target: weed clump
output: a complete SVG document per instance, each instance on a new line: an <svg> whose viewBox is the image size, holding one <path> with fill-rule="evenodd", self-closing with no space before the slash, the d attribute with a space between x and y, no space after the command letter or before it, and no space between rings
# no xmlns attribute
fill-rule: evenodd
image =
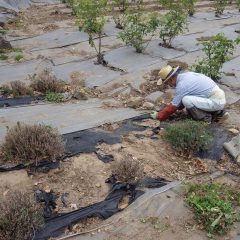
<svg viewBox="0 0 240 240"><path fill-rule="evenodd" d="M138 182L143 176L143 168L138 161L130 159L125 159L123 160L114 162L111 166L112 174L116 176L118 181L125 183L134 184Z"/></svg>
<svg viewBox="0 0 240 240"><path fill-rule="evenodd" d="M1 157L4 161L8 161L20 163L34 163L37 165L40 160L46 160L53 161L62 156L64 152L64 146L60 135L58 131L50 126L42 124L36 124L32 125L22 124L19 123L13 127L8 129L6 135L5 140L1 146Z"/></svg>
<svg viewBox="0 0 240 240"><path fill-rule="evenodd" d="M196 218L199 223L204 226L205 230L210 234L222 234L226 232L235 221L240 221L240 214L235 211L235 208L240 206L240 192L228 186L220 184L196 184L188 186L188 192L186 197L186 201L190 206L194 210Z"/></svg>
<svg viewBox="0 0 240 240"><path fill-rule="evenodd" d="M14 97L25 96L33 95L33 90L23 82L22 82L18 80L17 81L13 81L10 83L11 87L11 93L12 93Z"/></svg>
<svg viewBox="0 0 240 240"><path fill-rule="evenodd" d="M0 201L0 240L14 240L18 239L25 240L33 239L35 232L43 226L44 222L42 212L38 205L34 202L33 196L29 196L29 194L20 192L21 191L14 191L16 192L9 193L4 199Z"/></svg>
<svg viewBox="0 0 240 240"><path fill-rule="evenodd" d="M173 147L173 148L179 152L190 153L194 152L208 149L208 148L212 141L212 136L209 130L208 131L208 126L206 123L198 121L190 120L183 120L185 121L178 122L170 125L166 127L165 135L164 136L167 140Z"/></svg>
<svg viewBox="0 0 240 240"><path fill-rule="evenodd" d="M34 90L42 93L45 94L48 92L54 92L59 93L64 92L65 83L57 79L56 76L52 75L50 70L48 69L44 69L43 71L38 74L34 74L33 76L30 76L31 82L31 86Z"/></svg>
<svg viewBox="0 0 240 240"><path fill-rule="evenodd" d="M50 102L60 103L65 101L64 97L61 93L51 92L47 92L45 99L45 101Z"/></svg>

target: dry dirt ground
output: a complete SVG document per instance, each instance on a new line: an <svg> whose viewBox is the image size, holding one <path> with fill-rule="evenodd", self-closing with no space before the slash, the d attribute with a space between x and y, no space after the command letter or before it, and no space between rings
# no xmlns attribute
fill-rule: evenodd
<svg viewBox="0 0 240 240"><path fill-rule="evenodd" d="M219 162L211 160L177 154L163 138L163 130L152 138L152 128L159 124L152 120L143 120L140 125L148 126L152 126L144 131L139 133L132 132L124 136L121 143L113 145L100 144L99 147L104 153L113 155L115 160L121 160L126 158L130 158L139 161L144 168L144 175L154 177L163 177L170 181L177 180L186 180L199 182L209 180L214 172L229 173L224 177L217 178L216 181L222 181L234 185L239 186L239 177L233 177L240 175L240 167L225 153ZM59 197L56 211L60 213L66 212L98 202L104 199L107 195L109 191L109 186L104 182L111 174L110 167L111 163L104 163L100 161L94 153L89 154L83 154L67 159L61 163L59 169L52 170L48 173L34 173L30 174L25 170L16 171L0 174L0 185L4 194L15 189L20 189L32 192L33 190L38 189L53 190ZM6 26L14 30L11 34L15 33L19 36L24 35L35 35L54 30L63 27L74 25L73 17L70 10L63 5L49 6L36 6L21 12L18 17ZM135 219L131 220L136 224L141 225L143 230L136 235L134 239L190 239L194 240L207 239L206 234L194 221L190 211L185 216L184 222L181 217L174 220L167 217L160 224L159 219L150 216L145 219ZM74 233L93 229L100 224L104 224L102 220L96 219L91 219L75 225L70 233ZM141 92L132 91L131 95L140 96L144 96L156 90L154 86L148 82L142 85ZM236 115L233 121L236 129L240 128L236 120L240 114L239 110L240 106L236 104L229 107L231 112ZM130 239L124 233L115 235L111 240L125 240ZM113 85L110 89L105 88L99 93L99 97L108 98L105 94L117 87ZM117 97L116 99L120 100L119 106L125 104L130 95ZM115 129L114 124L100 127L111 132ZM230 240L233 233L231 232L223 237L218 237L219 240ZM165 103L171 99L171 92L167 92L164 96ZM156 77L156 70L149 73L152 78ZM61 200L61 196L65 196L66 207ZM34 56L24 52L26 58ZM56 53L60 53L61 49L55 49ZM109 105L105 107L117 107ZM97 230L91 233L96 234ZM233 127L230 123L228 127ZM68 229L65 233L69 233ZM193 234L193 238L189 237ZM183 61L183 66L186 66Z"/></svg>

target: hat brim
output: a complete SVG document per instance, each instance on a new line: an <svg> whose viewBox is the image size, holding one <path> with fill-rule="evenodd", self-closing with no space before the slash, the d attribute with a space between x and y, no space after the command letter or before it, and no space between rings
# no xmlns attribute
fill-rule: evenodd
<svg viewBox="0 0 240 240"><path fill-rule="evenodd" d="M162 85L162 84L167 82L179 69L181 67L177 66L179 67L174 68L172 73L170 74L172 75L170 75L165 79L164 80L160 78L157 82L157 85Z"/></svg>

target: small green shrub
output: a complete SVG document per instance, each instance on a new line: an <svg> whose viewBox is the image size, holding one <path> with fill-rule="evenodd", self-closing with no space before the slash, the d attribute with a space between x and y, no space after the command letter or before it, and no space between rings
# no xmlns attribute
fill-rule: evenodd
<svg viewBox="0 0 240 240"><path fill-rule="evenodd" d="M203 50L206 56L206 57L195 64L191 67L192 70L196 72L202 73L208 76L214 80L218 80L220 76L220 70L225 62L229 60L230 56L234 55L233 54L233 51L237 44L239 44L239 39L233 40L229 39L222 34L217 34L217 35L204 39L201 41L201 45L203 45Z"/></svg>
<svg viewBox="0 0 240 240"><path fill-rule="evenodd" d="M33 76L29 76L31 81L31 85L30 85L34 90L42 93L45 94L48 92L54 92L59 93L64 92L64 88L66 84L62 81L59 80L52 74L50 69L44 69L43 71L38 74L34 74Z"/></svg>
<svg viewBox="0 0 240 240"><path fill-rule="evenodd" d="M188 192L186 197L186 201L190 206L194 210L197 221L204 226L206 231L211 234L222 234L226 232L235 221L240 221L240 217L239 212L235 211L235 207L240 207L240 192L228 186L220 184L195 184L193 185L188 185Z"/></svg>
<svg viewBox="0 0 240 240"><path fill-rule="evenodd" d="M0 53L0 60L7 60L8 58L9 57L5 54L3 53Z"/></svg>
<svg viewBox="0 0 240 240"><path fill-rule="evenodd" d="M126 45L131 46L135 48L137 53L141 53L145 50L152 38L154 36L159 23L158 18L156 14L149 14L147 15L140 12L132 14L131 14L126 17L124 24L124 29L123 31L119 33L118 37L122 39L122 40ZM148 35L150 39L146 40L146 38Z"/></svg>
<svg viewBox="0 0 240 240"><path fill-rule="evenodd" d="M126 159L122 160L116 161L111 164L111 168L112 174L116 176L118 181L125 183L133 184L138 182L143 176L143 168L138 161L131 159Z"/></svg>
<svg viewBox="0 0 240 240"><path fill-rule="evenodd" d="M61 93L51 92L47 92L46 96L45 97L45 101L51 102L60 103L65 101L64 97Z"/></svg>
<svg viewBox="0 0 240 240"><path fill-rule="evenodd" d="M105 60L104 59L104 55L102 49L102 45L103 29L106 21L105 16L105 14L109 11L109 7L108 0L75 0L74 2L74 6L73 8L77 18L77 23L79 27L79 29L87 33L89 37L89 42L90 46L94 48L97 54L97 62L100 64L106 65L107 64ZM98 44L95 43L94 38L98 38Z"/></svg>
<svg viewBox="0 0 240 240"><path fill-rule="evenodd" d="M208 125L206 123L198 121L190 120L183 120L185 121L178 122L171 124L166 127L164 136L166 139L172 146L175 149L179 152L189 153L208 149L208 148L212 141L212 136L208 129Z"/></svg>
<svg viewBox="0 0 240 240"><path fill-rule="evenodd" d="M44 220L43 216L42 211L35 201L33 196L29 195L29 193L24 193L19 191L15 191L7 194L7 196L0 200L0 206L0 240L26 240L33 239L36 231L40 229L44 224Z"/></svg>
<svg viewBox="0 0 240 240"><path fill-rule="evenodd" d="M218 17L223 14L225 7L227 6L228 0L214 0L215 16Z"/></svg>
<svg viewBox="0 0 240 240"><path fill-rule="evenodd" d="M195 13L194 4L198 1L196 0L182 0L176 1L162 0L158 0L161 5L166 9L171 11L184 12L188 13L189 16L191 16Z"/></svg>
<svg viewBox="0 0 240 240"><path fill-rule="evenodd" d="M24 54L19 53L15 56L15 60L18 61L22 60L24 56L22 55Z"/></svg>
<svg viewBox="0 0 240 240"><path fill-rule="evenodd" d="M113 19L116 25L116 28L123 29L123 26L124 20L126 16L125 14L128 8L131 1L132 0L113 0L112 3L112 5ZM118 12L116 13L114 13L115 11L116 8Z"/></svg>
<svg viewBox="0 0 240 240"><path fill-rule="evenodd" d="M185 31L187 29L187 16L184 11L175 10L171 10L166 14L161 17L160 22L160 31L159 36L162 41L162 45L165 47L171 47L171 44L174 38Z"/></svg>
<svg viewBox="0 0 240 240"><path fill-rule="evenodd" d="M189 16L193 16L195 12L194 5L197 1L198 0L181 0L183 7L188 13Z"/></svg>
<svg viewBox="0 0 240 240"><path fill-rule="evenodd" d="M32 96L33 94L33 90L23 82L22 82L18 80L17 81L13 81L10 83L11 87L11 91L14 97L25 96Z"/></svg>
<svg viewBox="0 0 240 240"><path fill-rule="evenodd" d="M47 125L41 124L34 124L32 125L22 124L19 123L13 127L8 129L5 138L5 140L1 146L1 156L2 160L20 163L33 163L37 164L40 160L46 160L53 161L62 156L64 151L64 146L60 135L57 129L51 127Z"/></svg>

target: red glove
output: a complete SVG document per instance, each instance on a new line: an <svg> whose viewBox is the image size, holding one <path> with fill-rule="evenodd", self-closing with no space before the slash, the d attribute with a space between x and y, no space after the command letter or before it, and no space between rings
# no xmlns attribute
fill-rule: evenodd
<svg viewBox="0 0 240 240"><path fill-rule="evenodd" d="M167 106L162 110L158 113L157 118L157 119L161 121L165 120L171 115L175 112L176 112L178 108L177 107L172 105L173 104L171 104Z"/></svg>

